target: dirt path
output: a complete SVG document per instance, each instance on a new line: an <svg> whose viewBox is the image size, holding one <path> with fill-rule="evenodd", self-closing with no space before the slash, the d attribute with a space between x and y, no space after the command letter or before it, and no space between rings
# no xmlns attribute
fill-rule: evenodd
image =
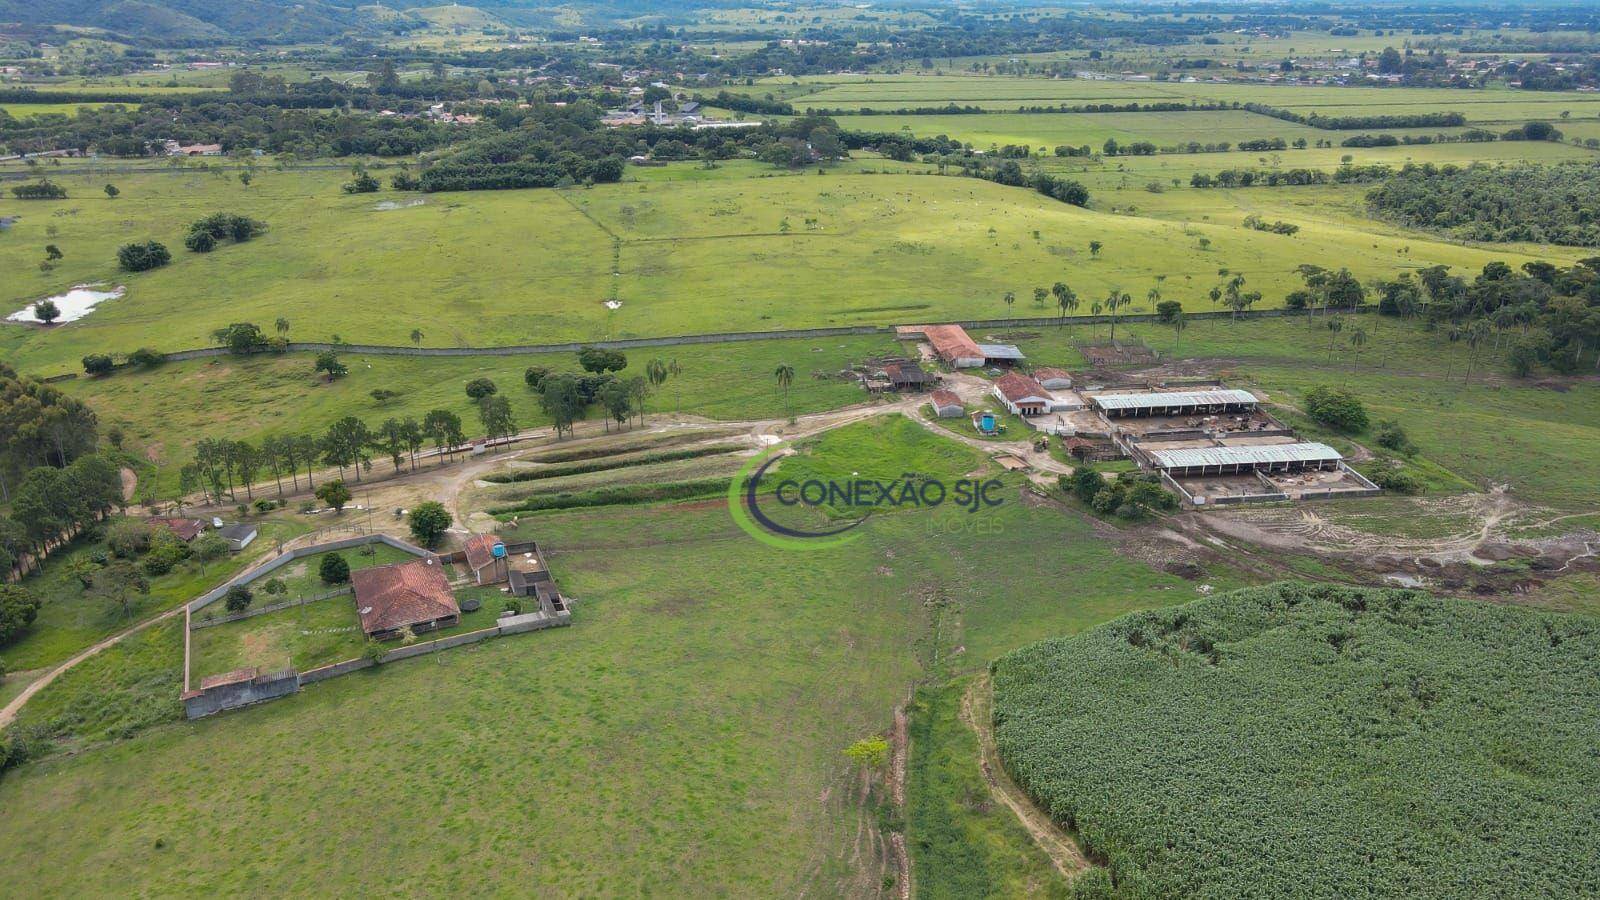
<svg viewBox="0 0 1600 900"><path fill-rule="evenodd" d="M7 727L14 721L19 711L33 695L51 683L59 676L85 660L114 645L129 636L137 633L157 623L181 614L184 607L180 605L105 638L45 672L0 710L0 729Z"/></svg>
<svg viewBox="0 0 1600 900"><path fill-rule="evenodd" d="M121 484L121 492L123 501L131 501L137 488L138 481L136 472L131 467L122 467L119 473Z"/></svg>
<svg viewBox="0 0 1600 900"><path fill-rule="evenodd" d="M1062 876L1070 880L1091 866L1074 839L1056 824L1027 797L1005 772L998 757L992 729L992 699L988 675L977 678L963 696L960 714L962 721L975 732L979 743L979 766L992 796L1012 810L1038 847L1045 853Z"/></svg>

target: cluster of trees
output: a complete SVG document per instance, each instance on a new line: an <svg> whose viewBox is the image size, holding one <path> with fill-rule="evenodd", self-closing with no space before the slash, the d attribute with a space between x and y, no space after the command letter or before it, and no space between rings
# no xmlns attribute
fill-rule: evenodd
<svg viewBox="0 0 1600 900"><path fill-rule="evenodd" d="M184 245L191 251L204 253L213 250L219 243L230 239L238 243L246 242L265 232L266 223L241 215L219 212L191 223Z"/></svg>
<svg viewBox="0 0 1600 900"><path fill-rule="evenodd" d="M1089 464L1077 466L1072 474L1060 478L1060 488L1100 513L1135 520L1144 519L1157 512L1175 510L1178 505L1177 497L1162 487L1158 476L1147 473L1124 473L1114 479L1108 479Z"/></svg>
<svg viewBox="0 0 1600 900"><path fill-rule="evenodd" d="M1428 327L1442 330L1450 340L1465 342L1471 351L1464 377L1468 381L1482 351L1502 348L1512 373L1522 377L1541 364L1563 373L1578 372L1588 359L1600 365L1600 257L1591 257L1567 269L1542 261L1525 263L1519 271L1500 261L1488 263L1472 280L1451 274L1448 266L1434 266L1378 283L1380 314L1422 319Z"/></svg>
<svg viewBox="0 0 1600 900"><path fill-rule="evenodd" d="M1362 183L1382 180L1394 173L1392 168L1382 164L1359 166L1347 162L1330 174L1324 170L1303 168L1262 170L1244 169L1223 170L1214 175L1197 172L1191 176L1190 185L1197 188L1224 188L1262 186L1285 186Z"/></svg>
<svg viewBox="0 0 1600 900"><path fill-rule="evenodd" d="M1016 160L1002 160L998 162L978 161L963 163L963 174L1006 185L1027 187L1056 200L1076 206L1083 207L1088 205L1090 197L1086 187L1078 181L1040 171L1026 174Z"/></svg>
<svg viewBox="0 0 1600 900"><path fill-rule="evenodd" d="M542 411L550 416L558 434L571 434L574 424L585 417L590 406L599 405L607 415L607 428L612 420L622 425L636 415L643 422L649 395L682 371L676 360L652 359L646 364L644 374L624 379L617 376L629 363L622 352L596 348L583 348L577 355L583 374L551 372L543 367L529 367L523 375L527 387L537 394Z"/></svg>
<svg viewBox="0 0 1600 900"><path fill-rule="evenodd" d="M25 200L34 199L67 199L67 192L65 187L45 178L37 182L31 182L12 187L12 193L16 198Z"/></svg>
<svg viewBox="0 0 1600 900"><path fill-rule="evenodd" d="M1253 213L1246 216L1242 224L1246 227L1254 230L1263 231L1289 236L1299 233L1300 226L1280 220L1268 222L1259 214Z"/></svg>
<svg viewBox="0 0 1600 900"><path fill-rule="evenodd" d="M26 560L37 560L92 527L123 502L119 468L100 455L82 455L63 468L43 464L27 471L10 495L10 514L0 520L0 572L26 568Z"/></svg>
<svg viewBox="0 0 1600 900"><path fill-rule="evenodd" d="M1417 135L1369 134L1355 135L1342 140L1339 146L1350 148L1364 148L1408 145L1430 145L1438 143L1468 143L1491 142L1501 139L1499 135L1483 129L1471 129L1455 134ZM1528 126L1524 126L1516 132L1524 136Z"/></svg>
<svg viewBox="0 0 1600 900"><path fill-rule="evenodd" d="M1467 124L1465 114L1460 112L1437 112L1356 116L1324 116L1316 112L1306 115L1289 110L1258 103L1245 103L1243 108L1256 113L1325 130L1362 130L1406 128L1457 127Z"/></svg>
<svg viewBox="0 0 1600 900"><path fill-rule="evenodd" d="M64 468L77 458L94 452L98 443L98 424L95 414L84 404L53 387L19 375L10 367L0 361L0 503L11 500L11 488L29 470L39 467Z"/></svg>
<svg viewBox="0 0 1600 900"><path fill-rule="evenodd" d="M181 470L180 484L183 494L202 490L213 502L238 501L237 490L244 489L246 502L254 499L253 488L256 481L270 475L280 498L284 492L283 480L288 477L291 490L298 491L302 471L309 489L318 489L313 480L314 469L322 464L339 468L341 483L347 470L354 470L355 480L371 470L374 452L389 457L397 471L408 464L414 472L418 455L430 442L444 462L468 443L459 415L440 408L428 412L420 421L413 418L389 418L374 428L356 417L345 417L331 424L323 433L273 435L257 443L224 439L202 439L196 443L193 460ZM496 405L485 425L491 436L502 436L515 431L509 419L509 406Z"/></svg>
<svg viewBox="0 0 1600 900"><path fill-rule="evenodd" d="M1224 101L1208 102L1159 101L1091 104L1024 105L1010 110L952 103L937 106L907 107L888 109L870 107L826 109L806 109L808 115L846 116L903 115L958 115L1021 114L1103 113L1213 111L1239 107ZM714 106L725 106L720 101Z"/></svg>
<svg viewBox="0 0 1600 900"><path fill-rule="evenodd" d="M1370 191L1367 200L1378 214L1410 226L1444 232L1454 237L1476 241L1553 243L1600 248L1600 168L1590 164L1489 166L1476 164L1465 167L1408 164L1392 177Z"/></svg>

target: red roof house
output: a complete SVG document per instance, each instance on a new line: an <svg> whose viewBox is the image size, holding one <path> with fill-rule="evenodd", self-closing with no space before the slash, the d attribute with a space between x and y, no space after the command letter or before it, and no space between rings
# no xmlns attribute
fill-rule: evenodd
<svg viewBox="0 0 1600 900"><path fill-rule="evenodd" d="M350 575L362 631L370 637L381 640L399 637L405 627L417 632L455 625L460 622L460 610L441 565L430 558L355 570Z"/></svg>
<svg viewBox="0 0 1600 900"><path fill-rule="evenodd" d="M994 384L994 393L1010 411L1018 415L1027 416L1040 415L1048 411L1053 399L1046 389L1032 378L1012 371L997 379Z"/></svg>

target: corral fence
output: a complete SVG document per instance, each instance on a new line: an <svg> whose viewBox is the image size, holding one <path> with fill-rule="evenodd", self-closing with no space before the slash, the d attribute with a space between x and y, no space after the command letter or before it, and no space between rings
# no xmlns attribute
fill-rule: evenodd
<svg viewBox="0 0 1600 900"><path fill-rule="evenodd" d="M218 617L209 617L191 620L190 630L196 630L243 620L258 616L306 605L335 597L348 595L353 592L349 586L307 597L303 597L248 609Z"/></svg>

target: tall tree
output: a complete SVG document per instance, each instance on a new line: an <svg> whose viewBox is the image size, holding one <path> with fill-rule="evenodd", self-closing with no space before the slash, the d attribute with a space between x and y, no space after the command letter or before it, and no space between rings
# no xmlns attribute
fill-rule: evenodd
<svg viewBox="0 0 1600 900"><path fill-rule="evenodd" d="M787 418L793 418L789 400L789 391L795 375L794 367L787 363L780 363L773 372L778 385L784 394L786 413Z"/></svg>

